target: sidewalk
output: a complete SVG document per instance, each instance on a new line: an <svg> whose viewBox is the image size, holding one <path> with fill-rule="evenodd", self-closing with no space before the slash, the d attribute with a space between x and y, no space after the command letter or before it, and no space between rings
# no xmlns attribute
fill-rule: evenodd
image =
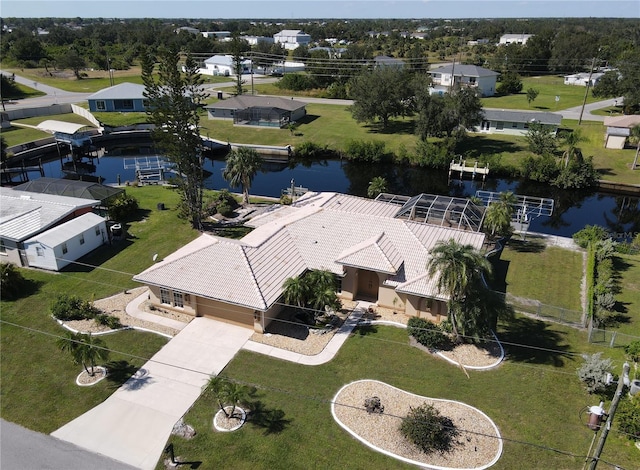
<svg viewBox="0 0 640 470"><path fill-rule="evenodd" d="M148 297L148 293L145 292L133 300L126 305L126 313L131 316L138 319L161 325L178 330L184 329L189 324L180 321L167 318L146 312L141 309L140 306Z"/></svg>

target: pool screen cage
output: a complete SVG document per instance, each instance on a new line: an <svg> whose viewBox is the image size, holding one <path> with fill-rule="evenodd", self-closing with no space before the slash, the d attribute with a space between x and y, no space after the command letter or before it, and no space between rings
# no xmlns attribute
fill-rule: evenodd
<svg viewBox="0 0 640 470"><path fill-rule="evenodd" d="M275 108L253 107L247 107L249 108L235 110L234 115L234 124L245 125L253 125L273 127L285 127L289 122L289 113L287 113Z"/></svg>
<svg viewBox="0 0 640 470"><path fill-rule="evenodd" d="M477 205L468 199L437 195L421 194L412 197L381 193L376 200L401 206L394 217L440 226L478 232L482 225L485 208Z"/></svg>

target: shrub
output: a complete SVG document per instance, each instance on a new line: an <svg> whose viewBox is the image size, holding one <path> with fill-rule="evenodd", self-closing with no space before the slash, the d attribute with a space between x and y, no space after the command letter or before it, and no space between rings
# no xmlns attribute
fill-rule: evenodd
<svg viewBox="0 0 640 470"><path fill-rule="evenodd" d="M26 281L16 266L10 263L0 263L0 295L2 299L11 300L18 298Z"/></svg>
<svg viewBox="0 0 640 470"><path fill-rule="evenodd" d="M584 363L577 371L579 379L585 384L588 393L597 393L605 390L607 386L606 381L606 375L612 371L612 360L607 358L603 359L601 357L601 352L593 354L583 354Z"/></svg>
<svg viewBox="0 0 640 470"><path fill-rule="evenodd" d="M637 394L629 399L623 399L620 403L616 416L616 420L619 426L619 430L627 435L629 439L638 441L640 438L640 394Z"/></svg>
<svg viewBox="0 0 640 470"><path fill-rule="evenodd" d="M276 84L275 86L281 89L297 91L309 90L316 87L316 82L312 76L300 73L288 73L283 76Z"/></svg>
<svg viewBox="0 0 640 470"><path fill-rule="evenodd" d="M438 325L421 318L415 317L411 317L408 322L408 333L415 338L418 343L430 349L440 349L448 343L448 338L442 331Z"/></svg>
<svg viewBox="0 0 640 470"><path fill-rule="evenodd" d="M500 81L496 88L496 92L501 95L514 94L520 93L522 91L523 87L522 81L521 81L519 76L514 72L507 72L500 77Z"/></svg>
<svg viewBox="0 0 640 470"><path fill-rule="evenodd" d="M604 293L596 296L595 301L596 306L601 309L609 311L613 310L616 304L616 300L613 294L609 292Z"/></svg>
<svg viewBox="0 0 640 470"><path fill-rule="evenodd" d="M122 328L122 325L118 317L117 317L102 313L95 315L95 320L98 324L107 326L111 329L117 329Z"/></svg>
<svg viewBox="0 0 640 470"><path fill-rule="evenodd" d="M93 319L99 314L99 310L90 303L79 298L80 297L63 294L58 296L51 306L51 312L54 317L60 320L65 321L89 319Z"/></svg>
<svg viewBox="0 0 640 470"><path fill-rule="evenodd" d="M522 174L524 178L543 183L549 183L557 178L559 170L556 160L551 155L545 155L541 157L528 156L524 159L522 165Z"/></svg>
<svg viewBox="0 0 640 470"><path fill-rule="evenodd" d="M586 225L583 229L573 234L573 239L579 246L586 249L590 241L594 243L605 239L608 237L607 232L603 227L595 225Z"/></svg>
<svg viewBox="0 0 640 470"><path fill-rule="evenodd" d="M400 430L403 436L427 454L436 451L442 453L449 452L457 442L455 440L459 433L450 418L443 416L432 406L425 403L417 408L411 408L409 414L401 421Z"/></svg>
<svg viewBox="0 0 640 470"><path fill-rule="evenodd" d="M385 155L385 143L382 141L373 141L351 140L346 144L345 153L349 160L375 163L381 161Z"/></svg>
<svg viewBox="0 0 640 470"><path fill-rule="evenodd" d="M637 340L630 343L625 347L625 351L631 361L636 362L640 362L640 340Z"/></svg>
<svg viewBox="0 0 640 470"><path fill-rule="evenodd" d="M318 145L313 142L308 141L302 143L295 147L295 157L303 159L312 159L321 158L327 151L327 147L322 147Z"/></svg>
<svg viewBox="0 0 640 470"><path fill-rule="evenodd" d="M111 203L108 208L108 212L110 219L115 220L122 220L128 216L134 213L138 208L138 201L134 197L122 194Z"/></svg>

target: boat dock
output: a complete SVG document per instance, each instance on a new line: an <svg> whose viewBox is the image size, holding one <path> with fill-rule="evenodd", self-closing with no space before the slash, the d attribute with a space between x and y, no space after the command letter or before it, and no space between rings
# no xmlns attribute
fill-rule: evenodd
<svg viewBox="0 0 640 470"><path fill-rule="evenodd" d="M485 163L485 167L479 167L477 160L473 166L467 166L465 160L461 160L457 163L453 159L449 166L449 171L448 176L450 180L452 173L459 173L461 179L466 174L471 174L471 178L475 179L476 175L482 175L483 182L485 181L486 177L489 173L489 167Z"/></svg>
<svg viewBox="0 0 640 470"><path fill-rule="evenodd" d="M171 171L169 162L165 159L159 156L145 156L147 157L124 158L124 169L135 169L137 181L141 184L158 184L164 180L165 171Z"/></svg>

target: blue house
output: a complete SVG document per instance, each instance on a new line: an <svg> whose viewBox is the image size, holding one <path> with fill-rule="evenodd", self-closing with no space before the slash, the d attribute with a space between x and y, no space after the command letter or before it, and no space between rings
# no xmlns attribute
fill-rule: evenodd
<svg viewBox="0 0 640 470"><path fill-rule="evenodd" d="M145 86L132 83L122 83L101 90L88 97L89 109L92 112L145 112L149 101L144 96Z"/></svg>

